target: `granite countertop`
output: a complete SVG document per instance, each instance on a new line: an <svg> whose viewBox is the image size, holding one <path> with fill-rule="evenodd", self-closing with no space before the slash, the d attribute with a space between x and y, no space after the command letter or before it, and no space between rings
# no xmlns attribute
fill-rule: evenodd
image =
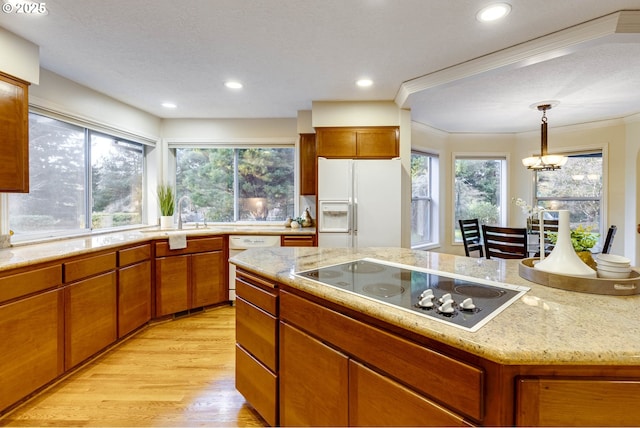
<svg viewBox="0 0 640 428"><path fill-rule="evenodd" d="M231 262L243 268L335 303L354 309L392 324L501 364L624 365L639 366L640 361L640 295L620 297L571 292L540 285L521 278L518 273L518 260L488 260L397 248L341 249L306 248L262 248L248 250L232 258ZM475 333L469 332L334 288L294 276L294 272L365 258L370 257L387 261L529 287L529 291Z"/></svg>
<svg viewBox="0 0 640 428"><path fill-rule="evenodd" d="M315 228L302 228L294 229L276 225L253 226L249 225L233 225L209 225L205 228L201 226L199 228L189 225L180 230L175 229L163 230L155 227L72 238L57 239L48 242L29 244L19 244L8 248L0 249L0 271L23 267L68 257L80 255L136 243L142 243L157 239L162 239L173 233L184 233L189 236L225 235L236 234L273 235L311 235L316 233Z"/></svg>

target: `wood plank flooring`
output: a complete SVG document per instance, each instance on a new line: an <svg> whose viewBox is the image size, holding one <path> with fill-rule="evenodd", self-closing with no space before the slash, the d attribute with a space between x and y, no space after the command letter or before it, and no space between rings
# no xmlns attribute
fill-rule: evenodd
<svg viewBox="0 0 640 428"><path fill-rule="evenodd" d="M183 318L151 325L0 419L0 426L42 426L57 427L80 426L138 426L155 427L178 426L266 426L266 424L237 391L234 384L235 346L235 307L223 306Z"/></svg>

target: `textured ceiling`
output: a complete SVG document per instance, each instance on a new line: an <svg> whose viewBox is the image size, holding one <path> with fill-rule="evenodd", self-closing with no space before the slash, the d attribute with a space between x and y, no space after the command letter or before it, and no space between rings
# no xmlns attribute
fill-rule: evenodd
<svg viewBox="0 0 640 428"><path fill-rule="evenodd" d="M548 113L550 127L629 116L640 112L640 40L634 34L616 38L598 35L586 42L584 36L598 19L621 10L640 10L640 0L508 0L513 11L504 21L485 25L475 20L475 13L489 2L473 0L106 0L47 0L47 16L34 16L0 13L0 26L40 46L41 67L162 118L259 118L296 117L298 110L310 110L312 101L391 100L411 110L413 120L448 132L519 132L538 129L540 114L528 106L542 100L557 100L560 104ZM540 47L540 40L548 40L542 50L549 57L507 66L499 63L506 51ZM582 43L554 46L555 39L578 28ZM239 79L245 84L241 91L231 91L222 84L229 79ZM374 80L374 87L358 89L353 82L365 76ZM179 108L168 111L159 105L164 101L174 101ZM471 73L459 78L458 70L469 68ZM487 61L493 65L487 68L475 66Z"/></svg>

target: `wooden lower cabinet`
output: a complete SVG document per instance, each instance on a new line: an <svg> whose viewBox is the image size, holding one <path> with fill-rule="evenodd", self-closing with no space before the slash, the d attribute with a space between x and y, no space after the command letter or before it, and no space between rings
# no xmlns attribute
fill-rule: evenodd
<svg viewBox="0 0 640 428"><path fill-rule="evenodd" d="M347 426L349 422L349 390L348 385L349 361L347 356L294 327L285 323L280 323L280 425L285 426Z"/></svg>
<svg viewBox="0 0 640 428"><path fill-rule="evenodd" d="M316 235L283 235L281 238L281 246L286 247L312 247L316 246Z"/></svg>
<svg viewBox="0 0 640 428"><path fill-rule="evenodd" d="M0 412L62 374L64 369L63 353L64 341L63 291L58 289L0 306Z"/></svg>
<svg viewBox="0 0 640 428"><path fill-rule="evenodd" d="M65 371L73 367L115 342L117 335L117 313L116 272L110 272L98 276L83 280L65 287Z"/></svg>
<svg viewBox="0 0 640 428"><path fill-rule="evenodd" d="M159 317L228 301L229 297L227 283L227 267L224 241L222 237L204 238L188 239L187 249L170 250L166 241L156 243L155 276L155 316Z"/></svg>
<svg viewBox="0 0 640 428"><path fill-rule="evenodd" d="M560 378L548 377L550 378L528 378L520 379L517 384L517 426L640 426L640 420L640 379L606 379Z"/></svg>
<svg viewBox="0 0 640 428"><path fill-rule="evenodd" d="M358 362L351 360L349 367L349 426L471 426L464 419L441 406L431 401L393 380L366 367Z"/></svg>
<svg viewBox="0 0 640 428"><path fill-rule="evenodd" d="M122 337L148 322L151 317L151 260L146 261L122 268L118 269L118 338Z"/></svg>
<svg viewBox="0 0 640 428"><path fill-rule="evenodd" d="M236 348L236 370L235 385L237 389L270 426L278 426L278 378L276 374L270 370L241 346L237 343Z"/></svg>

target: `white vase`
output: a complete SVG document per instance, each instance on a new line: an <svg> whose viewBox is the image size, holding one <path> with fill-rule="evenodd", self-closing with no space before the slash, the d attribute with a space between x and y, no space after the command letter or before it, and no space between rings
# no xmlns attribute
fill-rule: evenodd
<svg viewBox="0 0 640 428"><path fill-rule="evenodd" d="M172 229L173 227L173 216L161 216L160 219L160 228L163 229Z"/></svg>
<svg viewBox="0 0 640 428"><path fill-rule="evenodd" d="M534 268L543 271L556 274L597 278L597 272L583 262L574 250L571 240L571 232L569 222L569 210L557 210L559 222L557 237L557 241L550 255L534 264ZM541 237L543 233L543 220L541 217L540 222L541 227L540 231Z"/></svg>

